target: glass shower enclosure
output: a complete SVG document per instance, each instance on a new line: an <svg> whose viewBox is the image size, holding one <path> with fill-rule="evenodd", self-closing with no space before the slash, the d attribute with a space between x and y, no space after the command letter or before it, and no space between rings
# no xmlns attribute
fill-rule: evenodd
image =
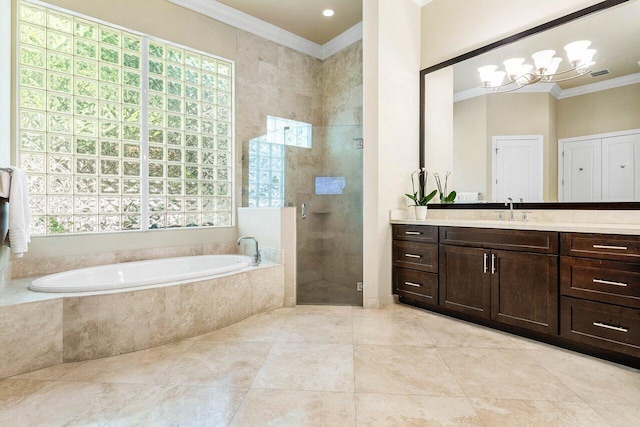
<svg viewBox="0 0 640 427"><path fill-rule="evenodd" d="M363 249L362 243L363 223L363 151L361 126L288 126L244 142L243 149L242 207L296 207L297 267L296 283L298 304L362 305Z"/></svg>

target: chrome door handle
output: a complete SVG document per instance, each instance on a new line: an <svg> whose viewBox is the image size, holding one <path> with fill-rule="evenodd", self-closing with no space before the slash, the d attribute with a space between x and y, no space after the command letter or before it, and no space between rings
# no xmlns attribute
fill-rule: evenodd
<svg viewBox="0 0 640 427"><path fill-rule="evenodd" d="M489 254L485 253L483 255L483 273L487 273L488 269L487 260L488 262L488 255Z"/></svg>
<svg viewBox="0 0 640 427"><path fill-rule="evenodd" d="M628 329L623 327L618 327L606 324L599 322L593 322L593 325L599 327L616 331L626 333L628 332Z"/></svg>
<svg viewBox="0 0 640 427"><path fill-rule="evenodd" d="M306 203L302 203L301 209L302 219L306 219L307 217L307 212Z"/></svg>
<svg viewBox="0 0 640 427"><path fill-rule="evenodd" d="M491 256L491 274L495 274L496 270L495 264L496 258L495 254L492 253Z"/></svg>
<svg viewBox="0 0 640 427"><path fill-rule="evenodd" d="M628 284L621 282L617 282L599 279L593 279L593 283L596 283L610 285L623 287L627 287L629 285Z"/></svg>
<svg viewBox="0 0 640 427"><path fill-rule="evenodd" d="M410 254L406 253L408 254L405 254L405 257L414 258L421 258L421 256L420 255Z"/></svg>
<svg viewBox="0 0 640 427"><path fill-rule="evenodd" d="M412 282L405 281L404 284L409 286L416 287L421 287L421 285L416 283Z"/></svg>
<svg viewBox="0 0 640 427"><path fill-rule="evenodd" d="M600 249L605 249L622 250L626 250L629 249L625 246L620 246L602 245L593 245L593 248Z"/></svg>

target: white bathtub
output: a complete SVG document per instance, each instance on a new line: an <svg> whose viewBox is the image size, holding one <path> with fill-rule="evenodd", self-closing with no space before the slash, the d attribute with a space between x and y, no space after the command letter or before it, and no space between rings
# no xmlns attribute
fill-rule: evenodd
<svg viewBox="0 0 640 427"><path fill-rule="evenodd" d="M194 256L151 260L99 266L68 271L46 276L33 280L29 286L30 290L38 292L83 292L129 288L203 278L213 277L245 268L251 265L251 257L236 255L205 255L203 256Z"/></svg>

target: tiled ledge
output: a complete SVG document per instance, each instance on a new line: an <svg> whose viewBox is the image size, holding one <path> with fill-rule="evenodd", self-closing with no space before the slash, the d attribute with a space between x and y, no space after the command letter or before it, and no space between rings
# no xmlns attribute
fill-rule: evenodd
<svg viewBox="0 0 640 427"><path fill-rule="evenodd" d="M266 265L262 267L208 280L160 287L147 287L115 292L77 294L57 294L33 300L25 299L0 306L0 373L1 378L67 362L94 359L150 348L206 333L232 324L258 313L282 307L284 299L284 265ZM25 290L30 280L25 279L18 282ZM13 297L20 299L21 292L17 290ZM12 291L17 283L11 282Z"/></svg>

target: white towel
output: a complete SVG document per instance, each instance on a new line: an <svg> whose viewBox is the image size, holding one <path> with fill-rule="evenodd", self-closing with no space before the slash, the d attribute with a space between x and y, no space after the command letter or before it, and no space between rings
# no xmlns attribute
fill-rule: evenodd
<svg viewBox="0 0 640 427"><path fill-rule="evenodd" d="M3 198L8 199L9 197L9 192L11 180L11 175L8 170L0 170L0 197Z"/></svg>
<svg viewBox="0 0 640 427"><path fill-rule="evenodd" d="M26 176L24 172L16 167L9 167L12 171L9 192L9 229L8 236L12 253L17 257L22 257L24 252L27 252L30 241L30 215L29 200Z"/></svg>
<svg viewBox="0 0 640 427"><path fill-rule="evenodd" d="M456 202L477 202L479 198L479 193L477 192L458 192L456 198Z"/></svg>

